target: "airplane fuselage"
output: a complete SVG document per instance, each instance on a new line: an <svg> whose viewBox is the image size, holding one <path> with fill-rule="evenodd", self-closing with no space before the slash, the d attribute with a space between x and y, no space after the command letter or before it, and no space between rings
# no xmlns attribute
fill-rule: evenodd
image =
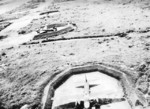
<svg viewBox="0 0 150 109"><path fill-rule="evenodd" d="M84 108L87 109L90 107L90 87L88 82L86 78L84 86Z"/></svg>

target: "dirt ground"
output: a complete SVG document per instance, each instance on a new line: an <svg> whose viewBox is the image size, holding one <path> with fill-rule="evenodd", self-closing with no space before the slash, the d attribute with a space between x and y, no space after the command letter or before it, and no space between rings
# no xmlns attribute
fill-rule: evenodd
<svg viewBox="0 0 150 109"><path fill-rule="evenodd" d="M13 23L6 28L0 31L0 36L8 36L0 41L0 102L1 100L0 106L6 109L17 109L26 104L32 105L33 107L37 107L41 100L43 86L46 80L55 72L59 70L62 70L68 67L90 63L106 63L133 70L139 73L139 78L137 81L137 88L149 101L150 88L149 90L150 65L149 67L150 61L150 1L136 0L91 0L56 0L38 4L34 2L28 1L19 4L13 7L15 9L7 10L0 15L1 20ZM62 40L36 44L22 45L25 42L31 41L36 33L35 31L45 25L55 23L75 23L77 27L74 31L54 37L58 39L65 38L73 38L69 40ZM47 15L40 15L41 11L58 10L58 12ZM84 36L93 36L89 38L81 38ZM24 31L26 34L19 34L20 31ZM95 37L98 35L103 35L100 37ZM79 37L76 39L73 37Z"/></svg>

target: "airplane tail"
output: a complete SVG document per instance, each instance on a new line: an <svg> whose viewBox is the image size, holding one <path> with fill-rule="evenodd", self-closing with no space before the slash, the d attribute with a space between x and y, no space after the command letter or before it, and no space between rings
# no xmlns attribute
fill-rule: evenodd
<svg viewBox="0 0 150 109"><path fill-rule="evenodd" d="M85 81L88 82L86 75L85 76Z"/></svg>

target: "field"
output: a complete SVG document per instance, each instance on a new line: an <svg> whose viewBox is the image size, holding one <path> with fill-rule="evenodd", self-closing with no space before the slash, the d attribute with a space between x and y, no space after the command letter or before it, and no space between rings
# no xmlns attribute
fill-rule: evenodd
<svg viewBox="0 0 150 109"><path fill-rule="evenodd" d="M6 109L19 109L24 105L28 104L34 109L39 106L45 85L47 81L55 72L63 70L71 66L75 66L87 64L101 63L105 63L117 66L121 68L129 69L135 71L139 76L136 82L136 88L145 98L149 102L149 97L150 91L149 87L150 77L150 27L150 2L145 0L65 0L51 0L39 3L38 2L18 0L13 1L9 0L6 1L0 0L0 25L7 22L11 23L7 27L3 26L0 31L0 102L0 106ZM37 30L40 30L44 25L63 23L72 24L74 29L73 31L69 31L59 35L38 40L32 40L36 34L38 36ZM41 15L41 13L51 11L52 13ZM9 7L12 6L10 9L4 10L4 7Z"/></svg>

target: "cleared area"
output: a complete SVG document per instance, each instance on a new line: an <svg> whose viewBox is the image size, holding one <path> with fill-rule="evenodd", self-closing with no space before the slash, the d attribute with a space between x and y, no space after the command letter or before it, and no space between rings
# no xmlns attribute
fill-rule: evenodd
<svg viewBox="0 0 150 109"><path fill-rule="evenodd" d="M93 72L80 74L74 75L72 76L66 81L58 88L56 89L55 94L53 99L54 99L52 108L53 108L60 105L65 104L72 102L78 102L84 98L84 89L77 87L84 85L85 81L85 75L89 83L89 85L93 84L96 85L96 86L90 89L90 93L91 99L106 98L113 98L111 99L118 98L122 98L124 94L123 91L122 87L119 81L114 78L111 77L105 74L97 72ZM130 107L126 100L121 102L113 103L108 105L104 105L100 108L105 109L114 109L115 106L115 109L121 109L122 107L125 109L130 109Z"/></svg>

